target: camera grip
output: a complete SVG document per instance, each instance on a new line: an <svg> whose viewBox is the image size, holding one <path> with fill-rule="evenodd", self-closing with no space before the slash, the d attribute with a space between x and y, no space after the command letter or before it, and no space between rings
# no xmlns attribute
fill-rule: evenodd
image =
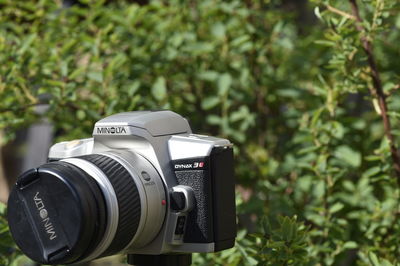
<svg viewBox="0 0 400 266"><path fill-rule="evenodd" d="M212 213L212 209L211 186L209 178L206 174L207 170L188 170L184 171L176 171L176 175L179 184L189 186L194 190L195 202L193 210L189 212L186 226L187 230L184 237L184 242L191 243L208 243L213 242Z"/></svg>

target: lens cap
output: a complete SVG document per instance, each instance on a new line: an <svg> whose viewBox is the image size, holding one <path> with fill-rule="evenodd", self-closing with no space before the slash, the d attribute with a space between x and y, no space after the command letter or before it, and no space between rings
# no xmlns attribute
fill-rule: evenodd
<svg viewBox="0 0 400 266"><path fill-rule="evenodd" d="M63 264L72 263L87 255L91 252L101 238L106 226L105 203L100 189L94 180L78 167L64 162L54 162L43 165L36 169L31 169L20 176L10 195L8 202L8 220L11 233L16 243L23 252L34 261L43 264Z"/></svg>

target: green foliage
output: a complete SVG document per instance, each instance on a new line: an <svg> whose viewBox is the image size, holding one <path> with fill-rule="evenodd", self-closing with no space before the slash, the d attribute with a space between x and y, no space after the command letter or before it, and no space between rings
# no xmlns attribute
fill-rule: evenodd
<svg viewBox="0 0 400 266"><path fill-rule="evenodd" d="M278 216L277 220L278 224L277 228L272 228L270 222L267 218L263 220L263 234L255 235L261 242L262 249L258 255L260 261L264 265L297 265L306 262L308 253L306 249L307 243L307 229L303 224L296 221L296 217L292 219L286 217Z"/></svg>
<svg viewBox="0 0 400 266"><path fill-rule="evenodd" d="M363 39L370 40L386 97L395 143L399 147L400 67L398 44L400 40L400 5L397 0L358 1L363 29L358 31L349 1L329 0L315 0L310 2L269 0L265 1L214 0L192 1L154 1L142 6L125 1L85 1L68 9L62 9L59 1L22 1L0 0L0 128L6 132L6 141L12 138L16 130L40 119L34 108L37 104L47 102L50 109L43 115L56 126L57 141L90 136L93 124L98 118L122 111L167 108L189 117L194 131L229 138L235 143L239 234L235 248L217 254L195 255L194 265L334 265L398 265L400 254L399 190L377 100L373 92L372 71L362 44ZM262 217L271 222L273 228L263 232ZM268 233L252 238L253 232Z"/></svg>
<svg viewBox="0 0 400 266"><path fill-rule="evenodd" d="M11 263L16 261L16 259L20 256L20 252L16 249L15 245L11 237L5 217L6 208L5 207L1 202L0 205L0 265L11 265Z"/></svg>
<svg viewBox="0 0 400 266"><path fill-rule="evenodd" d="M218 253L198 254L194 254L193 259L193 265L202 265L206 266L223 265L257 265L259 261L257 257L258 248L255 244L254 239L250 239L247 235L247 230L240 230L237 236L235 245L233 248L222 251Z"/></svg>

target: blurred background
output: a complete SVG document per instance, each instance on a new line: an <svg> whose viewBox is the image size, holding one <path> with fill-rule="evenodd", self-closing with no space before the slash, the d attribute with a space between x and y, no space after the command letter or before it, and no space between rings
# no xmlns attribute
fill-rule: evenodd
<svg viewBox="0 0 400 266"><path fill-rule="evenodd" d="M58 141L90 137L94 123L101 118L118 112L151 109L170 109L188 118L194 132L228 138L235 144L236 193L238 236L235 248L215 254L194 254L193 265L399 265L400 251L399 187L391 147L398 148L399 138L400 96L398 91L400 86L400 3L396 0L343 1L335 0L244 0L96 1L0 0L0 201L6 203L10 187L21 172L45 162L50 145ZM0 265L35 265L19 253L10 237L5 216L6 206L0 203ZM124 257L118 256L95 262L90 265L122 265ZM392 124L385 128L384 118Z"/></svg>

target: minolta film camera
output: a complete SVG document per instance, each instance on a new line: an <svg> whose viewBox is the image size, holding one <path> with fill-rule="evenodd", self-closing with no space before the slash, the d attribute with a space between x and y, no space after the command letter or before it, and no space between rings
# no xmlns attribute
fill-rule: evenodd
<svg viewBox="0 0 400 266"><path fill-rule="evenodd" d="M232 143L225 139L193 134L187 120L172 111L136 111L116 114L98 121L95 125L92 138L57 143L50 148L49 162L26 172L19 177L8 200L8 219L12 236L22 252L35 261L44 264L66 264L82 262L119 253L143 255L187 254L195 252L214 252L233 247L236 234Z"/></svg>

